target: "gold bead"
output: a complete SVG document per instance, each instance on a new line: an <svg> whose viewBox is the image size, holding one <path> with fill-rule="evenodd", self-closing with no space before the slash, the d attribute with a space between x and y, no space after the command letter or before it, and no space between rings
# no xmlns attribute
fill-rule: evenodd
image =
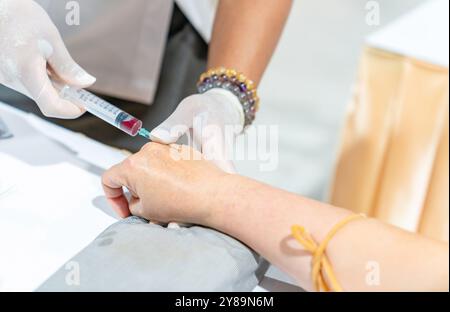
<svg viewBox="0 0 450 312"><path fill-rule="evenodd" d="M217 71L218 74L221 75L225 74L226 73L226 69L223 67L219 67Z"/></svg>
<svg viewBox="0 0 450 312"><path fill-rule="evenodd" d="M256 103L255 108L257 113L260 109L260 102L259 99Z"/></svg>
<svg viewBox="0 0 450 312"><path fill-rule="evenodd" d="M238 81L242 83L244 83L247 79L241 72L237 77Z"/></svg>
<svg viewBox="0 0 450 312"><path fill-rule="evenodd" d="M229 69L229 71L228 69L226 73L227 75L227 76L231 77L230 78L237 75L237 72L235 70L231 69Z"/></svg>
<svg viewBox="0 0 450 312"><path fill-rule="evenodd" d="M247 88L248 90L253 91L255 86L253 81L251 80L247 80L246 82Z"/></svg>

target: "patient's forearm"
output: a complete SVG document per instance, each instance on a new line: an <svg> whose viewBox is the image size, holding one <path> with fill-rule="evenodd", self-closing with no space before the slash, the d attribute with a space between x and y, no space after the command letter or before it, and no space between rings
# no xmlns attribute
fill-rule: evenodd
<svg viewBox="0 0 450 312"><path fill-rule="evenodd" d="M274 51L289 13L293 0L220 0L214 27L213 35L210 45L209 60L208 65L210 68L222 66L235 69L242 72L258 84L265 69Z"/></svg>
<svg viewBox="0 0 450 312"><path fill-rule="evenodd" d="M335 224L350 214L349 211L314 201L238 176L227 177L220 195L215 202L223 203L211 219L210 225L241 240L261 254L271 262L297 279L302 287L311 290L311 255L291 237L290 227L295 224L303 225L319 244ZM449 258L448 244L441 243L421 237L371 219L359 219L348 224L338 232L330 242L326 251L335 273L344 290L378 291L385 290L448 290L448 277Z"/></svg>

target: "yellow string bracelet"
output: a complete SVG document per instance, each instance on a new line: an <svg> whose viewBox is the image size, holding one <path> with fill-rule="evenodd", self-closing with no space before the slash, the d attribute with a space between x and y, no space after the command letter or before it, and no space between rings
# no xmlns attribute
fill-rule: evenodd
<svg viewBox="0 0 450 312"><path fill-rule="evenodd" d="M350 222L365 217L363 214L354 214L347 217L335 225L327 235L322 243L319 246L316 242L304 227L295 225L291 228L292 235L301 245L313 255L312 264L312 280L316 291L330 291L341 292L343 290L334 273L331 265L325 253L329 241L334 237L337 232Z"/></svg>

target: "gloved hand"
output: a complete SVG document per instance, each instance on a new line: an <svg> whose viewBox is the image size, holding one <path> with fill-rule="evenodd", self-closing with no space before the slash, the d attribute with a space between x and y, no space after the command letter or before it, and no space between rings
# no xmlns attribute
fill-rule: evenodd
<svg viewBox="0 0 450 312"><path fill-rule="evenodd" d="M83 88L91 85L97 80L80 67L71 57L65 46L57 29L43 8L31 0L0 0L0 83L29 97L35 101L44 115L50 117L69 118L75 118L84 113L83 109L76 105L61 98L53 86L51 80L56 80L75 87Z"/></svg>
<svg viewBox="0 0 450 312"><path fill-rule="evenodd" d="M182 101L173 114L165 121L151 132L151 139L155 142L166 144L171 144L176 143L181 136L190 130L192 144L194 148L201 152L205 159L209 160L226 172L231 173L235 172L234 167L227 154L231 148L230 143L226 141L225 130L228 136L234 136L242 132L244 123L244 113L240 102L237 97L229 91L222 89L213 89L203 94L199 94L188 97Z"/></svg>

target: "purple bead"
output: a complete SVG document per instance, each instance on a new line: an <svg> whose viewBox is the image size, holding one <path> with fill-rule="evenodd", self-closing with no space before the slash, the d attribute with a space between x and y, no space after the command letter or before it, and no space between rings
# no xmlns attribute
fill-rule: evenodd
<svg viewBox="0 0 450 312"><path fill-rule="evenodd" d="M242 92L247 92L247 87L245 83L240 83L239 87Z"/></svg>
<svg viewBox="0 0 450 312"><path fill-rule="evenodd" d="M207 84L211 82L211 78L210 77L206 77L203 81L203 83Z"/></svg>

